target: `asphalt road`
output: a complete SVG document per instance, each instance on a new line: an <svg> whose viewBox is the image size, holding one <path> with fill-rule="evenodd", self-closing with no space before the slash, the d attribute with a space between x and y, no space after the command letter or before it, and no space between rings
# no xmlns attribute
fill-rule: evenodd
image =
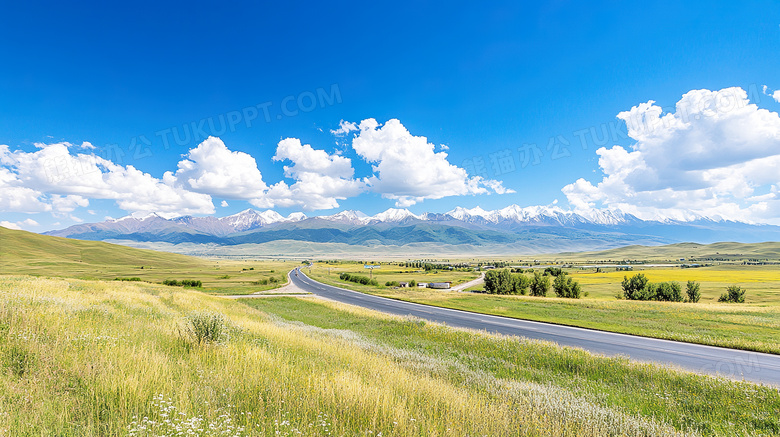
<svg viewBox="0 0 780 437"><path fill-rule="evenodd" d="M621 334L481 314L417 304L369 295L324 284L307 277L299 268L289 274L293 284L303 290L331 300L392 314L412 316L446 325L550 341L563 345L581 348L591 352L608 356L622 355L637 361L659 363L699 373L717 375L737 380L744 380L780 387L780 355L752 352Z"/></svg>

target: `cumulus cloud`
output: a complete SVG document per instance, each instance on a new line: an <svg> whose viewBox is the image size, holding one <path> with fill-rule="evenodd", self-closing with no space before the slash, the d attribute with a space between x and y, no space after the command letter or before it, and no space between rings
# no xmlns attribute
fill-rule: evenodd
<svg viewBox="0 0 780 437"><path fill-rule="evenodd" d="M223 200L222 201L220 206L224 208L224 207L228 207L229 205L227 201Z"/></svg>
<svg viewBox="0 0 780 437"><path fill-rule="evenodd" d="M89 206L89 199L106 199L115 200L120 208L130 212L141 211L181 214L212 213L214 209L210 196L188 191L174 184L175 180L170 176L163 181L130 166L121 166L93 154L78 153L77 149L90 150L85 144L76 147L68 143L38 144L35 152L10 151L8 146L0 146L0 211L34 213L47 211L56 214L67 214L79 207Z"/></svg>
<svg viewBox="0 0 780 437"><path fill-rule="evenodd" d="M317 150L295 138L288 138L279 142L273 160L278 161L290 161L294 165L284 167L285 176L297 181L289 187L284 181L275 184L263 198L253 202L257 207L265 207L270 203L286 206L299 205L308 210L335 208L339 206L338 201L360 194L364 188L364 183L353 178L354 170L350 159L336 154L329 154L323 150Z"/></svg>
<svg viewBox="0 0 780 437"><path fill-rule="evenodd" d="M15 222L5 221L0 221L0 226L10 229L17 230L23 230L23 227L36 227L41 225L34 220L29 218L22 221Z"/></svg>
<svg viewBox="0 0 780 437"><path fill-rule="evenodd" d="M192 191L230 199L241 199L246 200L260 197L264 191L268 189L257 166L256 159L247 153L229 150L221 139L214 137L209 137L195 148L190 150L184 159L178 163L178 169L174 176L176 181L184 187Z"/></svg>
<svg viewBox="0 0 780 437"><path fill-rule="evenodd" d="M0 221L0 226L4 227L8 229L17 230L22 230L22 228L17 224L12 222L6 221Z"/></svg>
<svg viewBox="0 0 780 437"><path fill-rule="evenodd" d="M628 149L618 146L598 149L599 163L604 176L600 182L594 184L582 178L562 189L574 209L585 210L596 207L617 207L646 219L691 219L701 215L735 220L764 221L775 218L780 210L776 190L770 188L778 185L780 178L776 169L780 167L780 118L777 113L762 109L749 102L746 92L740 88L728 88L718 91L694 90L684 94L672 112L665 112L651 100L618 114L618 118L626 122L628 135L637 142ZM756 191L770 191L756 198Z"/></svg>
<svg viewBox="0 0 780 437"><path fill-rule="evenodd" d="M352 147L360 157L373 165L374 175L365 180L370 189L385 197L396 200L396 205L402 207L413 205L426 199L437 199L450 196L514 192L507 189L498 181L484 179L478 176L470 177L464 169L450 163L446 152L435 152L435 146L423 136L414 136L396 119L391 119L382 126L374 119L366 119L360 123L358 136L352 141Z"/></svg>

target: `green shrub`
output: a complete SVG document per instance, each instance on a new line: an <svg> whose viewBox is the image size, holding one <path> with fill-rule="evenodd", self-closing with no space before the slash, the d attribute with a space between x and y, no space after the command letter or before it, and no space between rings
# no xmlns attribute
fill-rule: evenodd
<svg viewBox="0 0 780 437"><path fill-rule="evenodd" d="M385 286L392 287L396 287L400 285L398 281L387 281L385 284Z"/></svg>
<svg viewBox="0 0 780 437"><path fill-rule="evenodd" d="M745 303L745 298L746 290L736 285L732 285L727 288L727 292L723 294L719 297L718 302L741 303Z"/></svg>
<svg viewBox="0 0 780 437"><path fill-rule="evenodd" d="M417 286L417 282L413 279L409 281L409 287L415 287Z"/></svg>
<svg viewBox="0 0 780 437"><path fill-rule="evenodd" d="M350 274L345 272L340 274L339 277L342 280L356 283L366 285L379 286L378 281L365 276Z"/></svg>
<svg viewBox="0 0 780 437"><path fill-rule="evenodd" d="M213 312L195 312L186 317L184 326L180 331L180 335L189 345L198 346L213 343L217 343L226 338L226 320L222 314Z"/></svg>
<svg viewBox="0 0 780 437"><path fill-rule="evenodd" d="M701 297L700 288L700 284L694 281L689 280L686 286L687 302L694 303L698 303Z"/></svg>
<svg viewBox="0 0 780 437"><path fill-rule="evenodd" d="M561 268L551 267L546 267L543 273L546 276L556 276L556 277L562 274L563 272Z"/></svg>
<svg viewBox="0 0 780 437"><path fill-rule="evenodd" d="M183 280L179 281L174 279L167 279L163 281L163 285L172 286L195 287L202 287L202 281L198 280Z"/></svg>
<svg viewBox="0 0 780 437"><path fill-rule="evenodd" d="M115 281L121 281L140 282L141 280L141 278L139 277L121 278L118 277L113 280Z"/></svg>
<svg viewBox="0 0 780 437"><path fill-rule="evenodd" d="M21 378L28 372L34 355L23 346L18 344L14 344L7 349L5 355L5 365L9 368L13 375Z"/></svg>

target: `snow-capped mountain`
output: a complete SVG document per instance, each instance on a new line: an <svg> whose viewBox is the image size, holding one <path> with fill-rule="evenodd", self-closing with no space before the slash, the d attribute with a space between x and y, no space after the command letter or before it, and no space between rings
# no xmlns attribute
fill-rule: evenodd
<svg viewBox="0 0 780 437"><path fill-rule="evenodd" d="M616 225L631 222L638 219L619 210L608 210L596 211L588 216L565 210L559 207L537 206L521 207L517 205L511 205L502 209L490 211L486 211L479 207L468 209L458 207L447 213L451 217L461 221L472 223L485 223L496 224L505 223L558 225L562 226L583 224L604 225Z"/></svg>
<svg viewBox="0 0 780 437"><path fill-rule="evenodd" d="M372 218L360 211L352 210L346 210L340 212L336 214L326 216L322 216L316 217L319 219L334 222L349 224L354 224L356 225L368 223Z"/></svg>
<svg viewBox="0 0 780 437"><path fill-rule="evenodd" d="M414 219L421 220L422 218L412 213L407 209L401 209L391 208L383 212L377 214L372 217L371 216L372 220L379 222L388 222L395 223L402 222L408 219Z"/></svg>
<svg viewBox="0 0 780 437"><path fill-rule="evenodd" d="M391 208L372 216L353 210L346 210L335 214L310 218L302 213L293 213L285 217L273 210L257 211L250 209L221 218L184 216L170 219L157 214L130 216L98 223L74 225L66 229L46 233L51 235L92 240L121 240L228 244L257 243L280 240L291 240L356 244L389 244L400 245L423 242L454 244L506 244L518 241L537 240L553 248L558 241L562 248L581 247L603 248L623 244L647 244L686 241L705 243L725 240L748 242L780 240L780 227L727 221L720 218L690 216L691 220L642 220L619 209L595 210L584 213L568 211L556 206L525 206L511 205L504 208L490 211L478 207L470 209L459 207L448 212L415 214L407 209Z"/></svg>

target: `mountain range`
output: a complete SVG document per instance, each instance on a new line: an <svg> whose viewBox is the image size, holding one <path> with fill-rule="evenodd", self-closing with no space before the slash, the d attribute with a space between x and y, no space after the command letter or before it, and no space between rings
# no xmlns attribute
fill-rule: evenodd
<svg viewBox="0 0 780 437"><path fill-rule="evenodd" d="M759 242L780 240L780 226L760 225L703 217L688 221L660 221L642 220L633 215L614 209L581 214L556 207L522 207L512 205L503 209L488 211L478 208L468 209L460 207L446 213L431 213L415 214L406 209L390 209L372 216L351 209L327 216L308 217L302 213L293 213L285 217L273 210L259 211L250 209L224 217L200 217L186 216L167 219L155 213L140 217L128 216L97 223L75 225L62 230L50 231L45 234L87 240L120 240L137 242L186 243L206 243L226 246L292 240L300 242L333 243L368 246L387 245L401 246L418 243L430 243L477 246L522 244L524 248L538 246L550 250L568 250L575 247L579 250L597 250L634 244L656 245L684 241L707 243L719 241Z"/></svg>

